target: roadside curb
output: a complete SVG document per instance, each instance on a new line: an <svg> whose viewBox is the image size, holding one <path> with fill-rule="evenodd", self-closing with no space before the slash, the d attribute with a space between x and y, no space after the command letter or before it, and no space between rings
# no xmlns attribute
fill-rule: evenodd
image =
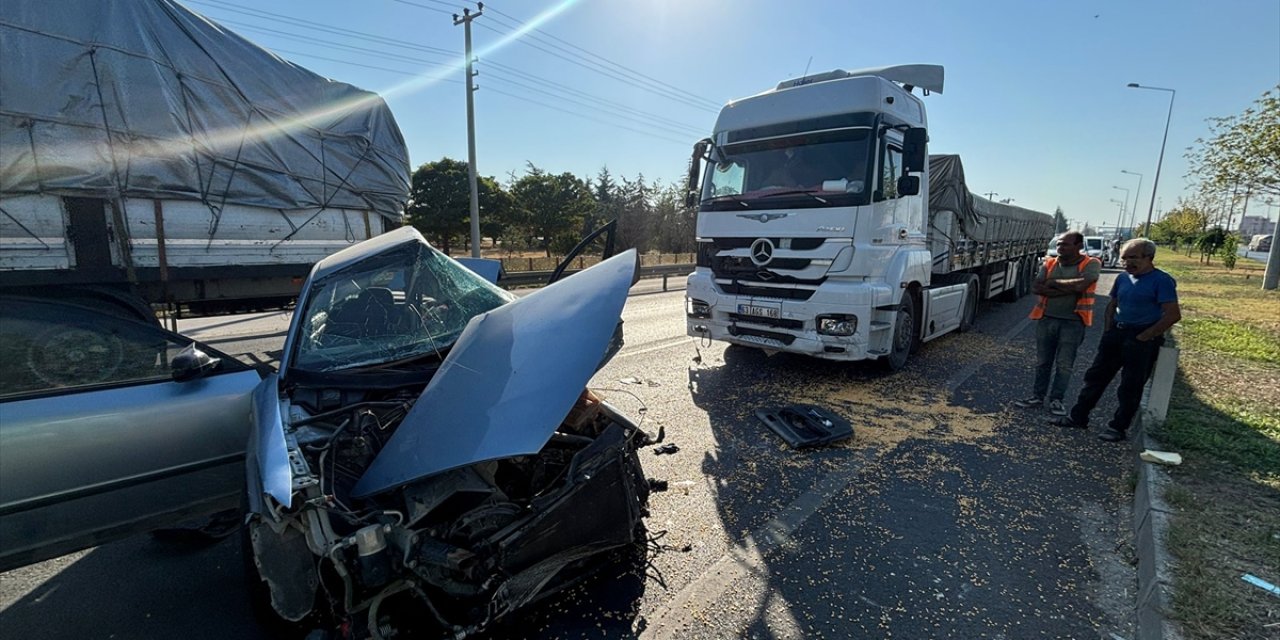
<svg viewBox="0 0 1280 640"><path fill-rule="evenodd" d="M1146 412L1140 419L1135 441L1134 461L1136 465L1137 479L1133 512L1134 544L1138 562L1138 593L1136 605L1137 635L1138 640L1163 640L1181 638L1176 628L1165 616L1172 602L1172 560L1165 542L1169 528L1172 511L1163 498L1165 488L1170 482L1168 474L1157 465L1142 461L1137 454L1144 449L1160 449L1159 444L1146 433Z"/></svg>
<svg viewBox="0 0 1280 640"><path fill-rule="evenodd" d="M1146 390L1137 420L1133 445L1133 457L1136 468L1136 482L1133 509L1134 547L1138 562L1138 591L1136 605L1136 637L1140 640L1179 640L1182 636L1176 625L1165 616L1172 604L1173 559L1165 545L1173 512L1164 498L1165 491L1171 482L1169 474L1158 465L1141 460L1139 455L1144 449L1162 450L1160 444L1148 434L1148 427L1162 423L1166 415L1178 356L1177 347L1171 345L1162 349L1151 383Z"/></svg>

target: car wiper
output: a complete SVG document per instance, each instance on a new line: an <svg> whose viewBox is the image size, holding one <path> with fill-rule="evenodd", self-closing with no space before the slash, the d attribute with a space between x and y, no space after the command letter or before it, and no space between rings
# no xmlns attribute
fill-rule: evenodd
<svg viewBox="0 0 1280 640"><path fill-rule="evenodd" d="M763 199L781 196L794 195L801 194L806 195L824 204L828 204L827 200L820 197L808 190L799 189L768 193L760 196L754 199Z"/></svg>
<svg viewBox="0 0 1280 640"><path fill-rule="evenodd" d="M739 194L726 194L718 196L702 201L705 203L712 203L724 200L730 200L739 204L746 208L751 208L751 206L748 202L743 200Z"/></svg>

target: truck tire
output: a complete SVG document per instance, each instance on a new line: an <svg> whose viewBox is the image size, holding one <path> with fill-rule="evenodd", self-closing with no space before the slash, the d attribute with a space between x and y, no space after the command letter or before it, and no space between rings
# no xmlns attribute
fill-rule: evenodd
<svg viewBox="0 0 1280 640"><path fill-rule="evenodd" d="M1023 268L1020 276L1019 285L1019 299L1031 293L1032 287L1032 283L1035 277L1036 271L1036 266L1034 261L1030 259L1023 259Z"/></svg>
<svg viewBox="0 0 1280 640"><path fill-rule="evenodd" d="M912 352L916 350L919 340L916 318L916 308L914 294L910 291L905 291L898 307L895 318L889 353L880 359L880 363L887 371L894 372L899 371L904 368Z"/></svg>

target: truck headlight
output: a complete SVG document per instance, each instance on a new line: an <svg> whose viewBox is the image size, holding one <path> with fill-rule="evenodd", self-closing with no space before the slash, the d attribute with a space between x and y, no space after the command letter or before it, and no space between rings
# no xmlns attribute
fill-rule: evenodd
<svg viewBox="0 0 1280 640"><path fill-rule="evenodd" d="M710 306L709 303L698 299L686 298L686 312L689 317L694 318L711 318Z"/></svg>
<svg viewBox="0 0 1280 640"><path fill-rule="evenodd" d="M849 314L831 314L817 316L817 330L819 334L838 336L851 336L855 334L857 329L857 316Z"/></svg>

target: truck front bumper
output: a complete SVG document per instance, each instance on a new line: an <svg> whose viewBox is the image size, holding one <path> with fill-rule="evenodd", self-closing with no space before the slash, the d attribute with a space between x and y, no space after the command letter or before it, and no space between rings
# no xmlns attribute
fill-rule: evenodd
<svg viewBox="0 0 1280 640"><path fill-rule="evenodd" d="M700 269L688 278L686 297L686 328L689 336L764 349L797 353L830 360L849 361L872 359L886 353L890 323L877 316L876 307L891 304L891 293L887 287L861 282L826 281L805 300L728 294L717 286L709 270ZM852 318L856 323L852 335L828 335L818 331L819 317Z"/></svg>

